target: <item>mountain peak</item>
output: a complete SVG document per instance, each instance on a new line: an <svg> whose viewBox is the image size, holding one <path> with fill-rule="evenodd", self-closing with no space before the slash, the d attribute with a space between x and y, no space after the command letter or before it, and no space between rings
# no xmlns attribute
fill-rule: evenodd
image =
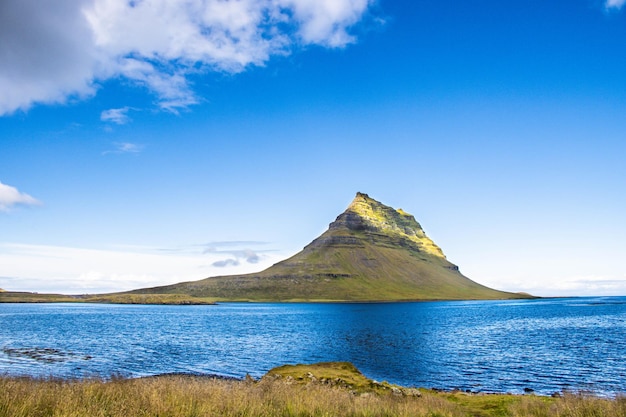
<svg viewBox="0 0 626 417"><path fill-rule="evenodd" d="M400 209L396 210L377 201L362 193L357 193L356 197L344 212L337 217L327 230L296 254L261 272L243 275L212 277L202 280L134 291L138 294L187 294L197 297L210 297L215 300L294 301L401 301L420 300L530 298L523 295L503 292L491 289L475 282L461 274L457 266L448 261L441 250L424 232L413 216Z"/></svg>
<svg viewBox="0 0 626 417"><path fill-rule="evenodd" d="M355 231L363 231L376 234L387 235L407 241L419 251L445 259L443 252L426 234L419 223L415 220L414 216L401 209L397 209L387 206L372 198L368 194L357 192L356 196L346 210L330 225L330 229L338 229L345 228Z"/></svg>

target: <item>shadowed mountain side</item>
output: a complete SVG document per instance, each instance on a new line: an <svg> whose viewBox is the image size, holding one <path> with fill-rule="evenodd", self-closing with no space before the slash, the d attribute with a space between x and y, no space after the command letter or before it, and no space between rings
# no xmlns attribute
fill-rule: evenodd
<svg viewBox="0 0 626 417"><path fill-rule="evenodd" d="M467 278L458 271L458 267L448 261L442 251L425 233L413 216L401 210L396 210L370 198L367 194L358 193L346 211L330 224L329 229L297 254L259 273L240 275L213 277L198 281L130 291L135 294L186 294L198 297L209 297L217 300L284 301L385 301L530 298L527 294L509 293L490 289Z"/></svg>

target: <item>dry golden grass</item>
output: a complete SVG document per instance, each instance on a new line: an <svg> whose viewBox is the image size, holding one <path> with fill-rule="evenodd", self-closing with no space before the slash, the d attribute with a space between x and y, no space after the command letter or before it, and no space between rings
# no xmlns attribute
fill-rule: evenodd
<svg viewBox="0 0 626 417"><path fill-rule="evenodd" d="M371 393L357 394L347 389L318 383L299 384L283 379L265 378L259 381L238 381L182 376L163 376L151 378L106 381L94 380L74 381L44 380L4 377L0 379L0 417L77 417L81 416L102 417L157 416L161 417L222 416L240 417L253 416L427 416L431 417L492 416L626 417L626 398L613 400L571 395L556 399L543 397L499 395L473 396L422 391L421 397Z"/></svg>
<svg viewBox="0 0 626 417"><path fill-rule="evenodd" d="M588 395L576 394L566 394L565 396L554 401L548 401L544 398L531 396L527 397L522 397L520 401L512 410L510 416L515 417L529 416L538 417L626 417L626 397L622 396L612 399L600 398Z"/></svg>
<svg viewBox="0 0 626 417"><path fill-rule="evenodd" d="M428 398L396 397L392 395L379 395L357 396L344 389L315 384L303 385L268 379L257 382L233 381L191 377L165 376L164 377L106 382L93 380L89 381L54 381L4 378L0 378L0 417L40 417L47 416L64 417L91 416L95 417L160 416L268 416L404 416L427 415L431 409L439 409L452 417L458 407L433 396Z"/></svg>

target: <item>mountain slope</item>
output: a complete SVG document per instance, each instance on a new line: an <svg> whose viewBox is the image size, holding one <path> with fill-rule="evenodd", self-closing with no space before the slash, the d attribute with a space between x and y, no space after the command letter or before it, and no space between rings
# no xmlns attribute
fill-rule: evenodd
<svg viewBox="0 0 626 417"><path fill-rule="evenodd" d="M371 198L366 194L358 193L347 209L330 225L329 229L294 256L258 273L231 276L213 277L198 281L133 291L137 294L185 294L197 297L211 297L217 300L290 301L394 301L452 299L490 299L527 298L527 295L503 292L491 289L468 279L459 272L457 266L448 261L442 251L425 233L413 216L401 210L396 210Z"/></svg>

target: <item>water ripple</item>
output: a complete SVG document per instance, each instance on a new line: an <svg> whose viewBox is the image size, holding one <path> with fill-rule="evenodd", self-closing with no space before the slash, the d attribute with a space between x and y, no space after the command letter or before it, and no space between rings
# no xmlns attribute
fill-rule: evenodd
<svg viewBox="0 0 626 417"><path fill-rule="evenodd" d="M507 392L522 393L530 389L542 395L564 390L589 390L606 396L626 392L626 297L601 298L548 299L521 301L484 301L383 304L223 304L216 306L132 306L57 304L28 305L0 304L0 374L71 377L109 377L115 375L134 377L168 373L187 373L243 377L247 373L258 378L273 367L287 363L306 363L322 361L351 361L371 378L404 385L489 392Z"/></svg>

